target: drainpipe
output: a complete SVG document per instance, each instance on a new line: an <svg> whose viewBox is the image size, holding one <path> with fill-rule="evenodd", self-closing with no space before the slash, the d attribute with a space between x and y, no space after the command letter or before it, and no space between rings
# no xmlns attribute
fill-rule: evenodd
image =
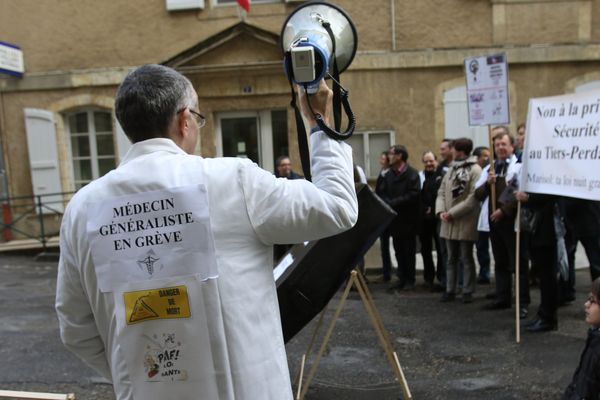
<svg viewBox="0 0 600 400"><path fill-rule="evenodd" d="M395 11L395 0L390 0L391 18L392 39L392 51L396 51L396 32Z"/></svg>

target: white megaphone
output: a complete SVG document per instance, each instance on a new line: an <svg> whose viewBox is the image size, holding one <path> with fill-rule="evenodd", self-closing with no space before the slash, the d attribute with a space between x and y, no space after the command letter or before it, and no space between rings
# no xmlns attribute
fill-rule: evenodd
<svg viewBox="0 0 600 400"><path fill-rule="evenodd" d="M281 45L284 56L284 66L289 79L293 82L306 87L308 93L316 92L320 80L327 77L331 73L341 73L351 64L357 49L357 35L355 27L349 16L340 8L332 4L317 1L304 4L297 8L284 22L281 33Z"/></svg>

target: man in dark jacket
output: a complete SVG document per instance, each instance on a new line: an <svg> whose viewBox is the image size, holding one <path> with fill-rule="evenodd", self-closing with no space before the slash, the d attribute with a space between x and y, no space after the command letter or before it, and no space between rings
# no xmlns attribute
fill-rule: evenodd
<svg viewBox="0 0 600 400"><path fill-rule="evenodd" d="M560 219L557 196L544 194L517 192L515 196L524 206L532 211L534 216L530 234L531 255L541 267L540 272L540 304L535 319L523 325L528 332L543 332L558 329L558 290L557 269L558 265L557 250L557 241L562 235L561 231L556 229L555 217Z"/></svg>
<svg viewBox="0 0 600 400"><path fill-rule="evenodd" d="M392 268L389 245L390 243L390 233L388 228L386 228L380 237L380 248L382 263L382 270L383 276L382 280L388 283L391 279L391 274ZM385 151L381 153L379 160L381 170L377 178L375 191L377 195L382 196L382 186L385 176L389 170L390 166L389 163L388 152Z"/></svg>
<svg viewBox="0 0 600 400"><path fill-rule="evenodd" d="M390 169L385 175L380 187L380 197L396 211L397 215L389 226L389 230L392 237L398 268L397 272L399 283L391 288L409 290L414 289L415 281L416 247L416 236L418 231L421 213L420 190L420 179L417 171L407 163L408 153L405 147L401 145L393 145L389 151Z"/></svg>
<svg viewBox="0 0 600 400"><path fill-rule="evenodd" d="M289 157L285 155L278 157L275 164L276 166L275 172L275 176L292 180L297 179L302 179L303 177L293 171L291 167L291 161Z"/></svg>
<svg viewBox="0 0 600 400"><path fill-rule="evenodd" d="M590 265L590 272L592 281L600 277L600 223L600 201L594 201L564 197L562 202L567 228L566 244L568 253L569 267L569 276L568 280L559 280L559 302L563 304L575 300L575 255L577 247L577 243L580 242L584 248Z"/></svg>
<svg viewBox="0 0 600 400"><path fill-rule="evenodd" d="M503 193L513 179L517 179L521 166L514 155L514 140L506 127L500 126L492 129L494 150L497 157L494 166L490 165L484 169L479 181L476 185L475 197L481 201L485 201L483 207L488 207L488 217L490 229L490 237L495 264L495 274L496 286L495 301L486 305L485 309L490 310L511 309L512 293L512 275L515 270L515 254L516 240L514 226L517 208L517 202L513 195L503 197ZM520 289L521 309L519 310L521 318L526 318L528 313L527 307L530 302L526 251L520 251ZM493 187L496 196L491 196ZM491 204L495 203L496 208Z"/></svg>
<svg viewBox="0 0 600 400"><path fill-rule="evenodd" d="M433 152L427 151L423 154L422 159L424 170L419 173L421 184L422 222L419 237L421 245L421 255L423 260L425 284L432 290L436 289L434 282L436 276L441 287L445 288L445 261L442 256L441 245L438 229L438 221L435 216L435 204L438 190L442 180L442 173L437 170L437 161ZM433 243L435 247L437 255L437 270L432 257Z"/></svg>

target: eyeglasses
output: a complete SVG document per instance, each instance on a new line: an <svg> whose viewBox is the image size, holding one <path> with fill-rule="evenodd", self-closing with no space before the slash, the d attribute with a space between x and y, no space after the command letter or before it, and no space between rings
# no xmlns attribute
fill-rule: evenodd
<svg viewBox="0 0 600 400"><path fill-rule="evenodd" d="M204 115L188 107L182 109L177 112L178 114L182 112L187 109L189 110L191 114L193 114L197 121L199 128L200 128L204 127L206 123L206 119Z"/></svg>
<svg viewBox="0 0 600 400"><path fill-rule="evenodd" d="M598 305L598 301L593 297L595 296L590 295L587 299L586 303L587 302L588 302L592 305L594 304Z"/></svg>

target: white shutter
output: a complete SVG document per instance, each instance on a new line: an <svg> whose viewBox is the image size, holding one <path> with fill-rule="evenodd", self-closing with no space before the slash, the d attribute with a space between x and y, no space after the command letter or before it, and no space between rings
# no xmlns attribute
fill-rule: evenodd
<svg viewBox="0 0 600 400"><path fill-rule="evenodd" d="M114 123L116 134L116 139L118 155L118 164L122 161L125 155L132 145L129 139L124 132L117 119L115 117Z"/></svg>
<svg viewBox="0 0 600 400"><path fill-rule="evenodd" d="M204 9L205 5L203 0L166 0L166 7L167 11L189 10L194 9Z"/></svg>
<svg viewBox="0 0 600 400"><path fill-rule="evenodd" d="M445 133L445 138L455 139L462 137L470 138L473 142L473 147L484 146L489 147L488 130L486 126L469 126L468 121L468 112L465 86L460 86L445 92L443 101L444 107Z"/></svg>
<svg viewBox="0 0 600 400"><path fill-rule="evenodd" d="M600 90L600 80L596 80L598 81L593 81L585 83L576 87L575 89L575 93L580 93L588 91L596 90Z"/></svg>
<svg viewBox="0 0 600 400"><path fill-rule="evenodd" d="M41 202L54 210L43 207L42 213L47 214L51 214L57 211L61 213L64 209L62 195L50 196L46 196L47 194L58 193L62 192L59 169L56 135L55 130L54 117L52 112L45 110L29 108L24 108L26 131L33 189L33 195L43 195ZM35 212L40 212L37 208Z"/></svg>

